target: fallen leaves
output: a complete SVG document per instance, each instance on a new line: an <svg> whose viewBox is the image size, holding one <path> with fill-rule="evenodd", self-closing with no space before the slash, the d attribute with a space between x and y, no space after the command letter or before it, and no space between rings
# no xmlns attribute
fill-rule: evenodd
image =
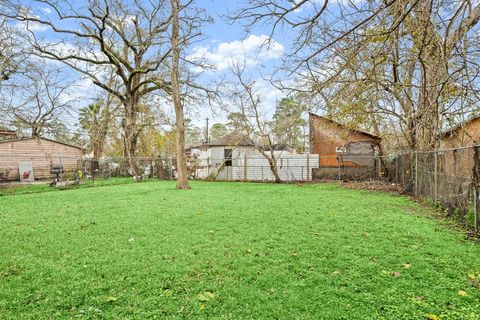
<svg viewBox="0 0 480 320"><path fill-rule="evenodd" d="M467 292L464 290L459 290L458 293L458 295L464 297L468 296Z"/></svg>
<svg viewBox="0 0 480 320"><path fill-rule="evenodd" d="M202 302L207 302L215 298L215 294L209 291L205 291L198 294L198 300Z"/></svg>
<svg viewBox="0 0 480 320"><path fill-rule="evenodd" d="M393 272L389 272L389 271L382 270L382 273L385 275L389 275L395 277L400 277L401 275L401 273L397 271Z"/></svg>
<svg viewBox="0 0 480 320"><path fill-rule="evenodd" d="M101 297L101 302L104 303L112 303L118 300L118 298L114 296L106 296L102 298Z"/></svg>
<svg viewBox="0 0 480 320"><path fill-rule="evenodd" d="M433 320L440 320L440 319L437 315L433 314L427 314L425 315L426 319Z"/></svg>

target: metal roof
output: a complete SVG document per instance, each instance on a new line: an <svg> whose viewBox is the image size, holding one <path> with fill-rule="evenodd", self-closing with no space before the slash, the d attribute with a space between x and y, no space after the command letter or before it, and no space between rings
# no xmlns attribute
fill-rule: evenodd
<svg viewBox="0 0 480 320"><path fill-rule="evenodd" d="M349 128L343 124L340 123L331 119L309 112L309 115L315 117L320 118L327 121L332 123L349 131L365 135L371 137L372 139L381 140L381 137L377 136L367 132L362 131L357 129L353 129Z"/></svg>
<svg viewBox="0 0 480 320"><path fill-rule="evenodd" d="M74 145L58 141L42 137L36 138L37 137L33 137L31 138L24 138L14 139L0 140L0 143L5 143L18 142L31 140L35 140L40 139L64 145L82 150L84 149L84 148Z"/></svg>
<svg viewBox="0 0 480 320"><path fill-rule="evenodd" d="M453 126L446 130L442 132L441 136L443 137L449 135L453 134L454 132L455 131L467 125L473 121L477 119L480 119L480 116L478 115L474 115L464 120L466 121L461 122L454 126Z"/></svg>

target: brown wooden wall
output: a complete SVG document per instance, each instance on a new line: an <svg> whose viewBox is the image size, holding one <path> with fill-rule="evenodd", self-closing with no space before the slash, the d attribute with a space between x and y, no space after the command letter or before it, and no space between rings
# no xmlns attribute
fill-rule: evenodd
<svg viewBox="0 0 480 320"><path fill-rule="evenodd" d="M480 117L465 124L465 126L460 127L451 133L445 136L441 141L440 149L446 149L479 144L480 142Z"/></svg>
<svg viewBox="0 0 480 320"><path fill-rule="evenodd" d="M72 171L77 169L77 162L82 156L82 150L78 148L45 139L38 139L14 140L0 142L0 177L3 176L10 180L19 180L18 162L32 162L35 179L48 179L52 177L50 173L50 165L62 163L66 171Z"/></svg>
<svg viewBox="0 0 480 320"><path fill-rule="evenodd" d="M309 125L310 129L310 153L319 154L319 163L320 167L338 167L339 163L337 159L336 148L341 147L350 142L365 141L370 141L374 142L376 140L372 136L356 131L348 129L334 122L319 116L310 113ZM348 166L353 167L358 166L357 164L350 162L342 162L342 166ZM373 155L373 148L372 150L372 157Z"/></svg>

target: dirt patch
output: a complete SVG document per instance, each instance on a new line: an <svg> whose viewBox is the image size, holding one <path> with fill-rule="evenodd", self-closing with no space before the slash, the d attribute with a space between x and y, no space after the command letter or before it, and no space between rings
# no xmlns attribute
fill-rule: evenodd
<svg viewBox="0 0 480 320"><path fill-rule="evenodd" d="M350 189L360 189L378 192L385 192L397 194L404 195L406 194L405 189L399 184L379 181L375 181L355 181L341 182L340 185L345 188Z"/></svg>

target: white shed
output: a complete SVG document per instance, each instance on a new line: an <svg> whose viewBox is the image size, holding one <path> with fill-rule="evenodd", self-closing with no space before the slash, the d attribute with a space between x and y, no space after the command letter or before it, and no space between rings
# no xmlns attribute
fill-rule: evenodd
<svg viewBox="0 0 480 320"><path fill-rule="evenodd" d="M271 171L268 160L260 153L248 139L234 134L230 134L217 141L196 148L197 160L197 164L195 172L195 176L200 179L204 179L246 181L273 181L274 177ZM282 181L308 181L312 180L312 168L318 168L318 155L302 154L297 154L293 148L282 145L274 146L274 156L277 161L277 170ZM270 154L270 150L265 151Z"/></svg>

